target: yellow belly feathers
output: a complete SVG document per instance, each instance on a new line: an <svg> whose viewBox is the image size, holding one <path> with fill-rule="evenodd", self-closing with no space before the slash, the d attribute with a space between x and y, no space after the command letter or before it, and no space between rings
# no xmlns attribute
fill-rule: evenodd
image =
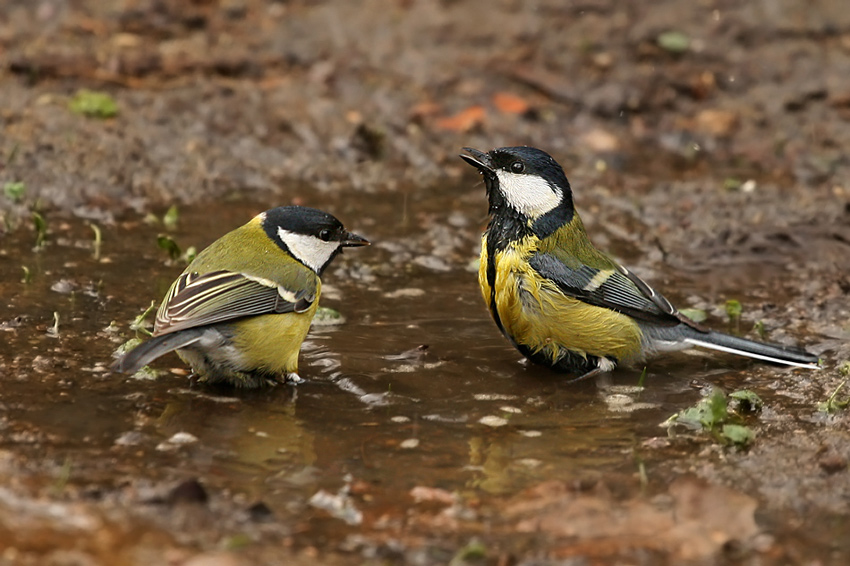
<svg viewBox="0 0 850 566"><path fill-rule="evenodd" d="M593 306L563 294L552 282L542 277L529 266L528 258L535 250L522 243L516 247L497 252L495 256L496 272L494 297L498 314L505 332L517 343L528 347L534 352L544 352L553 362L559 360L565 348L582 356L591 355L617 358L621 362L633 360L640 355L641 332L634 320L627 316L608 309ZM486 242L482 249L479 282L485 302L492 311L491 290L487 280Z"/></svg>
<svg viewBox="0 0 850 566"><path fill-rule="evenodd" d="M246 362L260 370L268 373L281 374L297 372L300 347L308 332L319 303L321 285L319 281L314 302L306 311L299 313L273 314L247 318L239 321L239 332L234 338L234 345L242 352Z"/></svg>

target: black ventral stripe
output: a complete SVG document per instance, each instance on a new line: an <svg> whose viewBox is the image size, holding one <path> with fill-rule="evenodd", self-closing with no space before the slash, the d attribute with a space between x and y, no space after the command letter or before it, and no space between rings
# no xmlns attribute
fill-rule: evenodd
<svg viewBox="0 0 850 566"><path fill-rule="evenodd" d="M498 327L504 334L504 327L498 312L495 298L496 290L496 278L497 270L496 257L498 253L519 242L531 233L524 220L518 213L509 208L500 208L492 218L485 232L486 240L487 264L486 276L490 291L489 308Z"/></svg>
<svg viewBox="0 0 850 566"><path fill-rule="evenodd" d="M490 291L489 308L496 324L500 331L504 333L504 328L498 310L495 298L496 262L496 251L497 253L495 238L491 238L488 234L486 245L487 251L487 261L486 276Z"/></svg>

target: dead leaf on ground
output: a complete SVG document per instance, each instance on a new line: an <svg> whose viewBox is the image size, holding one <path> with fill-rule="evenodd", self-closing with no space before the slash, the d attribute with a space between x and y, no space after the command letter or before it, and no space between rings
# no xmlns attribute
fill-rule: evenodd
<svg viewBox="0 0 850 566"><path fill-rule="evenodd" d="M591 150L598 153L607 153L614 152L620 149L620 140L615 134L600 128L595 128L586 132L582 137L582 143Z"/></svg>
<svg viewBox="0 0 850 566"><path fill-rule="evenodd" d="M434 502L449 505L455 503L457 499L453 493L443 489L424 486L417 486L411 489L410 494L416 503L425 502Z"/></svg>
<svg viewBox="0 0 850 566"><path fill-rule="evenodd" d="M452 116L438 119L436 123L438 128L462 133L470 131L476 127L482 125L486 117L486 111L483 106L477 105L468 108Z"/></svg>
<svg viewBox="0 0 850 566"><path fill-rule="evenodd" d="M429 101L426 101L415 104L410 110L409 115L411 121L420 122L427 118L430 118L437 115L442 111L442 107L437 103Z"/></svg>
<svg viewBox="0 0 850 566"><path fill-rule="evenodd" d="M716 137L724 137L728 136L737 128L739 121L739 117L737 113L729 110L713 109L704 109L697 114L695 121L696 130Z"/></svg>
<svg viewBox="0 0 850 566"><path fill-rule="evenodd" d="M531 106L526 100L517 95L506 92L498 92L493 95L492 100L493 104L500 112L508 114L524 114L530 111Z"/></svg>
<svg viewBox="0 0 850 566"><path fill-rule="evenodd" d="M850 90L844 90L844 91L833 93L829 96L828 101L831 106L838 108L846 108L850 107Z"/></svg>

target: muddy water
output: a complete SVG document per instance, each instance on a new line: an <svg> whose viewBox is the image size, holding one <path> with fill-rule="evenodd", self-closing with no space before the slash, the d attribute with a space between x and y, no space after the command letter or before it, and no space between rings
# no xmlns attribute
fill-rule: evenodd
<svg viewBox="0 0 850 566"><path fill-rule="evenodd" d="M351 229L367 236L376 245L346 253L328 271L323 304L337 309L347 318L343 325L315 327L304 345L300 371L307 383L256 392L190 385L179 359L170 355L155 365L164 371L157 380L139 380L106 371L116 347L134 334L128 325L153 299L158 301L184 264L168 262L154 242L163 228L130 215L103 228L100 256L94 257L92 228L82 221L47 217L51 232L45 249L33 252L34 233L24 227L1 239L2 293L9 303L0 316L3 387L0 397L4 448L23 455L41 469L66 468L68 485L108 492L132 482L138 492L135 502L156 501L181 480L198 479L214 497L224 494L241 509L262 501L286 529L310 530L298 544L316 544L386 510L408 504L410 490L420 485L458 493L509 496L547 480L581 481L614 474L635 478L642 463L640 444L664 433L657 424L700 397L694 383L734 384L749 363L727 358L712 361L684 356L651 364L643 391L635 390L641 372L627 369L595 382L568 384L546 370L526 366L496 330L483 307L471 268L481 219L479 199L455 200L452 210L421 197L396 195L359 201L340 210L319 198L308 203L334 211ZM236 202L183 211L173 236L180 245L200 247L274 203ZM338 494L347 490L359 497L349 506L331 504L333 518L308 503L316 493ZM397 213L416 199L415 212ZM23 265L29 269L29 282L23 282Z"/></svg>

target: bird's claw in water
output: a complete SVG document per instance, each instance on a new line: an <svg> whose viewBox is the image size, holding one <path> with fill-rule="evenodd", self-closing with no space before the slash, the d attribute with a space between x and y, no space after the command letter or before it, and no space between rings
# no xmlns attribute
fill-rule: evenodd
<svg viewBox="0 0 850 566"><path fill-rule="evenodd" d="M285 375L284 383L295 385L297 385L306 381L302 378L295 372L290 372Z"/></svg>

